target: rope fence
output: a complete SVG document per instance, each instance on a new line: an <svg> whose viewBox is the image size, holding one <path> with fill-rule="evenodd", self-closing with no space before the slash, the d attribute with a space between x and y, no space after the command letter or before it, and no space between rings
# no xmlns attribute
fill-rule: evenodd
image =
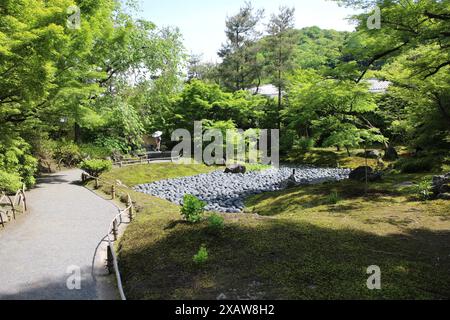
<svg viewBox="0 0 450 320"><path fill-rule="evenodd" d="M106 265L110 273L115 273L119 292L122 300L126 300L126 297L123 288L118 262L117 254L114 247L114 242L118 241L119 228L124 222L124 217L126 217L130 224L133 220L135 215L135 208L131 197L128 191L128 187L118 181L114 182L107 181L91 175L85 172L83 172L81 176L82 181L85 182L89 180L93 180L96 189L100 188L101 183L110 187L111 195L111 200L115 200L122 191L126 197L126 208L122 209L117 206L119 212L111 222L108 229L107 238L108 243L107 250L107 258Z"/></svg>
<svg viewBox="0 0 450 320"><path fill-rule="evenodd" d="M27 212L27 205L25 191L25 185L23 185L21 189L20 189L15 193L14 198L4 192L0 193L0 223L4 229L5 225L5 222L9 222L12 220L16 220L16 215L18 212L25 213ZM5 210L3 208L4 205L9 208Z"/></svg>

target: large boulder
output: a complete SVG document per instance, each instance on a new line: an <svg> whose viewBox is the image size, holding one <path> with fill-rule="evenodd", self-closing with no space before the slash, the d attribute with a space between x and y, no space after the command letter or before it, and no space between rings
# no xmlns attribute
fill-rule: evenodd
<svg viewBox="0 0 450 320"><path fill-rule="evenodd" d="M366 177L366 172L368 176L372 175L374 171L371 167L361 166L351 172L349 176L350 180L357 181L365 181Z"/></svg>
<svg viewBox="0 0 450 320"><path fill-rule="evenodd" d="M245 174L246 172L246 167L243 165L237 164L233 164L235 165L230 165L225 169L224 173L229 174Z"/></svg>
<svg viewBox="0 0 450 320"><path fill-rule="evenodd" d="M383 159L387 161L394 161L398 159L399 157L398 152L396 150L393 146L390 146L386 149L385 154Z"/></svg>
<svg viewBox="0 0 450 320"><path fill-rule="evenodd" d="M447 173L447 174L439 176L435 176L433 177L432 188L433 193L435 197L435 198L448 199L450 194L450 173Z"/></svg>
<svg viewBox="0 0 450 320"><path fill-rule="evenodd" d="M383 173L381 172L374 172L374 171L371 167L361 166L351 172L349 176L350 180L362 182L366 182L366 172L367 174L367 181L370 182L376 182L381 180L382 178Z"/></svg>

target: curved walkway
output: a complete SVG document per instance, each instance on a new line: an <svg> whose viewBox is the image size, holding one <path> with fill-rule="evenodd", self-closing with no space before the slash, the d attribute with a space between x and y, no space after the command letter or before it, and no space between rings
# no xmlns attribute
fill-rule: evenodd
<svg viewBox="0 0 450 320"><path fill-rule="evenodd" d="M46 176L38 181L37 187L27 193L29 211L15 222L8 225L4 230L0 230L0 299L22 299L43 300L62 299L66 300L79 299L85 300L98 299L119 299L114 277L107 275L105 267L105 242L101 240L106 236L109 224L118 212L114 205L100 198L77 183L80 179L81 170L71 170ZM81 270L81 289L69 290L67 284L77 285L76 275Z"/></svg>

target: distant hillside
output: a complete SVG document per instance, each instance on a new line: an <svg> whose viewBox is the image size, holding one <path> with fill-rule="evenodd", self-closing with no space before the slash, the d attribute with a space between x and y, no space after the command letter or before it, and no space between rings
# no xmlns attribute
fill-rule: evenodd
<svg viewBox="0 0 450 320"><path fill-rule="evenodd" d="M319 68L323 66L332 67L336 65L338 60L341 55L340 49L341 49L346 39L351 33L349 32L343 32L332 30L325 30L318 27L307 27L296 31L298 38L298 51L296 59L300 67L305 68L321 69Z"/></svg>

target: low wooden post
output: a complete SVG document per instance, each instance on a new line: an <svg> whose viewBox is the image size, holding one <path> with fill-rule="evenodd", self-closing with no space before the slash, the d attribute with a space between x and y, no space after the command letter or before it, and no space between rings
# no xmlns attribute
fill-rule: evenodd
<svg viewBox="0 0 450 320"><path fill-rule="evenodd" d="M128 202L127 206L129 207L129 213L128 211L129 217L130 223L133 219L134 213L134 208L132 200L130 196L128 194Z"/></svg>
<svg viewBox="0 0 450 320"><path fill-rule="evenodd" d="M24 183L23 185L22 190L21 194L22 192L22 198L24 211L25 213L28 209L27 208L27 202L25 193L26 189L26 187Z"/></svg>
<svg viewBox="0 0 450 320"><path fill-rule="evenodd" d="M114 241L116 241L118 236L117 231L117 222L115 219L113 222L112 234L113 232Z"/></svg>
<svg viewBox="0 0 450 320"><path fill-rule="evenodd" d="M116 188L114 184L113 184L111 188L112 200L115 200L116 196Z"/></svg>
<svg viewBox="0 0 450 320"><path fill-rule="evenodd" d="M15 206L10 196L6 196L10 204L12 213L13 215L13 219L16 220L16 213Z"/></svg>
<svg viewBox="0 0 450 320"><path fill-rule="evenodd" d="M95 188L98 189L99 187L99 179L97 178L95 178Z"/></svg>
<svg viewBox="0 0 450 320"><path fill-rule="evenodd" d="M109 274L112 274L114 270L114 266L113 259L112 249L110 245L108 245L107 248L107 259L106 264Z"/></svg>
<svg viewBox="0 0 450 320"><path fill-rule="evenodd" d="M0 210L0 223L4 229L4 226L5 228L4 223L2 213Z"/></svg>

